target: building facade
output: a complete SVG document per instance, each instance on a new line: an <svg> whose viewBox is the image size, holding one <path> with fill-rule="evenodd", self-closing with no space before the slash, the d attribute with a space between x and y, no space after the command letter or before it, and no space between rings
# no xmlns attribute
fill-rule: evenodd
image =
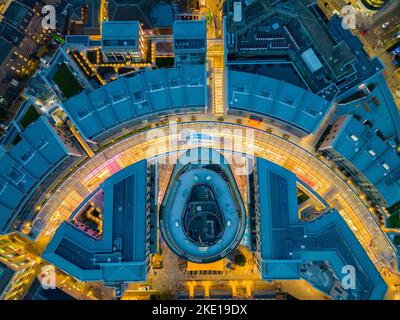
<svg viewBox="0 0 400 320"><path fill-rule="evenodd" d="M0 227L1 233L5 233L19 226L26 217L29 212L24 212L23 208L30 197L46 178L55 173L72 157L79 157L80 153L63 130L52 125L46 117L40 115L32 101L28 100L14 120L8 130L7 133L0 142L0 206L1 210L0 215Z"/></svg>
<svg viewBox="0 0 400 320"><path fill-rule="evenodd" d="M205 63L207 47L207 39L206 20L192 20L190 21L178 20L174 22L173 29L173 46L176 64L198 64Z"/></svg>
<svg viewBox="0 0 400 320"><path fill-rule="evenodd" d="M156 172L147 161L143 160L113 175L102 184L101 188L95 191L72 215L70 219L62 224L43 254L43 258L81 281L103 281L105 285L117 287L121 295L127 282L142 282L146 280L150 265L150 252L155 249L150 245L155 241L153 237L157 227L151 224L156 206L154 191L150 186L150 182L155 179Z"/></svg>

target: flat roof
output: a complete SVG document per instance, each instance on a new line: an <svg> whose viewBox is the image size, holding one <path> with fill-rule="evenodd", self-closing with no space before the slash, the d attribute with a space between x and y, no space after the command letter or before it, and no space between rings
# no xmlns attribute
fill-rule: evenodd
<svg viewBox="0 0 400 320"><path fill-rule="evenodd" d="M50 300L48 301L55 300L75 300L74 298L63 291L61 289L57 288L49 290L48 289L44 289L42 285L38 279L35 279L28 291L25 295L23 299L24 300Z"/></svg>
<svg viewBox="0 0 400 320"><path fill-rule="evenodd" d="M10 43L11 43L15 46L17 46L21 43L25 36L23 32L16 27L13 26L3 20L3 21L0 22L0 36L5 39Z"/></svg>
<svg viewBox="0 0 400 320"><path fill-rule="evenodd" d="M174 12L172 7L171 4L165 3L161 3L153 6L150 14L152 22L152 26L155 27L159 27L163 28L168 27L172 27L172 26L174 22Z"/></svg>
<svg viewBox="0 0 400 320"><path fill-rule="evenodd" d="M70 154L65 144L56 133L44 116L40 116L37 120L28 125L26 128L22 128L17 124L15 124L18 129L15 136L8 146L0 145L0 208L2 209L0 213L0 232L5 232L18 213L19 207L23 200L27 198L30 192L36 188L44 178L57 168L60 163Z"/></svg>
<svg viewBox="0 0 400 320"><path fill-rule="evenodd" d="M26 20L28 14L28 17L33 17L34 15L32 11L27 7L16 1L13 1L9 6L5 12L3 17L6 17L8 21L16 27L19 27L19 25L26 26L28 22Z"/></svg>
<svg viewBox="0 0 400 320"><path fill-rule="evenodd" d="M296 176L291 172L266 160L258 158L256 167L259 195L259 210L261 273L262 278L267 280L278 279L295 279L304 278L301 271L300 267L304 262L313 261L328 261L336 277L340 280L343 275L342 266L351 265L355 267L357 274L357 284L356 289L344 290L350 294L349 298L368 299L382 299L386 292L387 286L380 274L347 224L336 210L331 210L320 217L310 222L303 222L299 220L298 215ZM321 290L318 283L310 283Z"/></svg>
<svg viewBox="0 0 400 320"><path fill-rule="evenodd" d="M43 258L82 281L90 281L101 280L106 283L123 282L145 281L147 274L148 244L146 239L147 229L147 161L143 160L122 170L108 178L101 186L104 191L103 230L101 239L96 239L68 222L64 222L57 231L55 235L43 254Z"/></svg>
<svg viewBox="0 0 400 320"><path fill-rule="evenodd" d="M206 20L175 20L173 26L173 35L174 39L204 39L207 37L206 24Z"/></svg>
<svg viewBox="0 0 400 320"><path fill-rule="evenodd" d="M127 122L152 115L166 115L171 113L188 112L205 108L206 102L206 84L205 65L183 65L168 69L160 69L139 73L131 77L121 77L89 93L83 92L71 98L63 103L63 108L84 137L89 140L97 138L101 135Z"/></svg>

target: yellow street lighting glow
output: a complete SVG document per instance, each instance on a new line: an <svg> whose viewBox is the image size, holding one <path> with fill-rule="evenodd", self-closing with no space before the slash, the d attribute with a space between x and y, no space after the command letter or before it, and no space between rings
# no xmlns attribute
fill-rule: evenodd
<svg viewBox="0 0 400 320"><path fill-rule="evenodd" d="M290 158L293 162L290 166L294 165L304 171L315 186L314 188L324 194L332 189L334 201L329 201L330 205L335 206L339 205L341 208L339 212L351 228L355 231L355 235L377 267L387 264L395 252L371 214L356 194L352 193L347 185L330 170L319 170L322 164L314 157L303 152L297 147L291 148L288 142L263 132L256 131L254 139L250 142L246 141L238 150L242 150L249 142L254 148L256 155L264 158L284 167L288 167L287 159ZM141 135L126 139L113 145L113 149L108 149L103 152L109 156L121 154L121 169L148 156L148 150L154 148L154 143L164 143L168 145L168 140L171 136L165 128L165 138L161 138L156 141L141 141ZM43 210L50 210L54 201L59 204L61 199L67 194L75 189L73 179L83 180L83 174L78 171L65 181L59 191L53 195L54 199L49 199L49 204ZM219 135L218 130L236 127L236 125L227 123L217 123L210 129L206 124L196 123L176 124L178 130L184 127L199 131L207 127L211 134ZM45 233L50 230L54 232L62 221L68 218L71 211L80 204L80 200L72 197L68 199L68 209L61 207L60 219L51 225L47 225L43 231ZM79 192L89 192L102 181L96 179L88 185L84 184L84 189ZM98 167L99 163L90 160L84 166L92 171ZM51 240L39 235L38 246L43 247ZM374 247L369 245L372 238L374 234Z"/></svg>

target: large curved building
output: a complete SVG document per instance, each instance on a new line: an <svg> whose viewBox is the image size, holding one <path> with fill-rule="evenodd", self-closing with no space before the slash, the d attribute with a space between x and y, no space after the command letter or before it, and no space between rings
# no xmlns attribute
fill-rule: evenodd
<svg viewBox="0 0 400 320"><path fill-rule="evenodd" d="M199 263L207 263L217 261L228 255L239 243L242 239L246 223L246 214L242 199L231 170L224 157L215 150L203 148L190 149L180 156L172 174L160 211L160 228L165 241L172 251L183 259Z"/></svg>
<svg viewBox="0 0 400 320"><path fill-rule="evenodd" d="M367 9L372 10L374 11L379 10L385 6L385 4L389 2L389 0L360 0L360 1Z"/></svg>
<svg viewBox="0 0 400 320"><path fill-rule="evenodd" d="M383 73L385 67L378 57L370 57L360 40L342 26L342 18L337 15L328 18L314 0L261 0L256 1L225 1L222 21L218 21L219 8L200 8L197 15L189 15L163 30L151 30L139 21L111 21L104 24L101 36L70 35L40 75L51 89L56 103L47 110L37 99L29 98L0 141L0 235L18 231L34 247L33 259L57 267L70 287L70 281L78 280L82 292L96 292L100 298L122 296L125 292L142 297L161 296L165 288L179 295L182 290L190 297L213 298L212 291L226 290L219 296L237 298L245 290L247 297L257 297L256 288L274 288L276 296L282 293L282 281L290 285L283 288L307 298L358 299L380 299L395 297L391 289L400 283L400 115ZM0 236L0 261L13 257L12 246ZM387 1L360 0L371 12L380 9ZM169 4L163 3L151 15L156 21ZM203 15L216 23L198 20ZM199 285L204 287L203 295L197 293Z"/></svg>
<svg viewBox="0 0 400 320"><path fill-rule="evenodd" d="M151 249L148 238L154 236L149 223L154 207L151 203L151 195L146 186L150 181L151 172L150 165L145 161L141 161L119 172L108 179L92 195L85 199L69 220L62 224L43 254L43 258L82 281L102 281L107 285L114 285L127 282L145 281L149 270L149 257Z"/></svg>

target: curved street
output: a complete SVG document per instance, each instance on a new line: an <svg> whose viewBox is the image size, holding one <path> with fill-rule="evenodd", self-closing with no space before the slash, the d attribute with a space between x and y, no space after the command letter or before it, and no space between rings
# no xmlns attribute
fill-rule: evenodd
<svg viewBox="0 0 400 320"><path fill-rule="evenodd" d="M186 137L188 132L199 132L206 137L196 141L197 146L214 147L218 148L223 140L223 150L249 154L264 158L288 169L296 174L299 179L303 181L322 197L326 199L330 206L336 208L348 224L376 266L380 270L392 266L396 255L395 249L360 198L352 188L330 168L315 156L289 141L269 133L251 128L231 123L211 122L207 123L181 123L151 130L127 138L118 142L97 154L66 179L58 188L43 207L34 223L39 220L44 226L36 240L39 247L44 249L61 223L68 218L84 199L97 189L102 182L116 172L138 161L170 152L185 150L189 147L187 141L182 141L181 131L186 129Z"/></svg>

